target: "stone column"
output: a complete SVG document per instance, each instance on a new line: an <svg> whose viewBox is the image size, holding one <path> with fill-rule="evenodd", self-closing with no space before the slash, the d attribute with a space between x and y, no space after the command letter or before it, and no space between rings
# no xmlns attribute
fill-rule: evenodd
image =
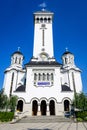
<svg viewBox="0 0 87 130"><path fill-rule="evenodd" d="M40 105L39 103L38 106L37 116L41 116L41 112Z"/></svg>
<svg viewBox="0 0 87 130"><path fill-rule="evenodd" d="M46 115L49 116L50 114L49 107L49 103L47 103L47 108Z"/></svg>

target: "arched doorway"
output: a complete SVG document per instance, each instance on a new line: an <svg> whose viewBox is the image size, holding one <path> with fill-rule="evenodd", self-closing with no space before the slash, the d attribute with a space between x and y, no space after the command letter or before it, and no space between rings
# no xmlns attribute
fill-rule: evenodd
<svg viewBox="0 0 87 130"><path fill-rule="evenodd" d="M23 101L21 100L19 100L17 106L17 111L18 111L22 112L23 110Z"/></svg>
<svg viewBox="0 0 87 130"><path fill-rule="evenodd" d="M64 111L69 111L69 106L70 104L68 100L65 100L64 103Z"/></svg>
<svg viewBox="0 0 87 130"><path fill-rule="evenodd" d="M38 108L38 104L36 100L35 99L32 103L32 110L33 114L32 112L33 115L37 115Z"/></svg>
<svg viewBox="0 0 87 130"><path fill-rule="evenodd" d="M55 115L55 104L54 100L51 100L49 105L50 115Z"/></svg>
<svg viewBox="0 0 87 130"><path fill-rule="evenodd" d="M46 107L46 102L47 101L43 100L41 102L41 115L46 115L46 111L47 105Z"/></svg>

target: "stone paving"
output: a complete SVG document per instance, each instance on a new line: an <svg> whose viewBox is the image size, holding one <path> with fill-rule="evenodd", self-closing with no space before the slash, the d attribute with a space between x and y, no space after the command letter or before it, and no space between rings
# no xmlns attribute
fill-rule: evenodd
<svg viewBox="0 0 87 130"><path fill-rule="evenodd" d="M56 123L17 123L13 124L9 123L1 123L0 126L0 130L87 130L87 123L82 123L81 121L81 123L67 122L58 122Z"/></svg>

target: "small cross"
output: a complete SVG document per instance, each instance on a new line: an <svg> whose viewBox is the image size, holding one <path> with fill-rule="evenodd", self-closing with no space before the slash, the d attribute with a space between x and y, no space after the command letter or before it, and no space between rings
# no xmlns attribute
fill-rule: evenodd
<svg viewBox="0 0 87 130"><path fill-rule="evenodd" d="M68 48L67 47L65 48L66 52L68 52Z"/></svg>
<svg viewBox="0 0 87 130"><path fill-rule="evenodd" d="M18 51L20 51L20 47L18 47Z"/></svg>

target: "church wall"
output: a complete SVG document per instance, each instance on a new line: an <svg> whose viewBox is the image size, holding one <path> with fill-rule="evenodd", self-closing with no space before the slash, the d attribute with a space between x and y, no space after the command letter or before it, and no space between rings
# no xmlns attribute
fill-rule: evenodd
<svg viewBox="0 0 87 130"><path fill-rule="evenodd" d="M82 92L82 86L81 75L79 71L77 72L75 72L74 77L75 75L75 79L73 80L75 80L76 92L78 93Z"/></svg>
<svg viewBox="0 0 87 130"><path fill-rule="evenodd" d="M48 86L50 87L46 86L47 87L39 86L34 86L34 78L32 68L27 68L27 74L26 87L26 91L27 95L29 95L28 101L29 99L30 101L33 97L37 97L39 99L43 97L46 97L48 99L51 97L53 97L57 99L58 94L61 90L60 76L60 72L59 68L56 68L54 74L54 81L53 86ZM46 69L50 69L48 68L46 67ZM40 67L39 68L40 70Z"/></svg>

